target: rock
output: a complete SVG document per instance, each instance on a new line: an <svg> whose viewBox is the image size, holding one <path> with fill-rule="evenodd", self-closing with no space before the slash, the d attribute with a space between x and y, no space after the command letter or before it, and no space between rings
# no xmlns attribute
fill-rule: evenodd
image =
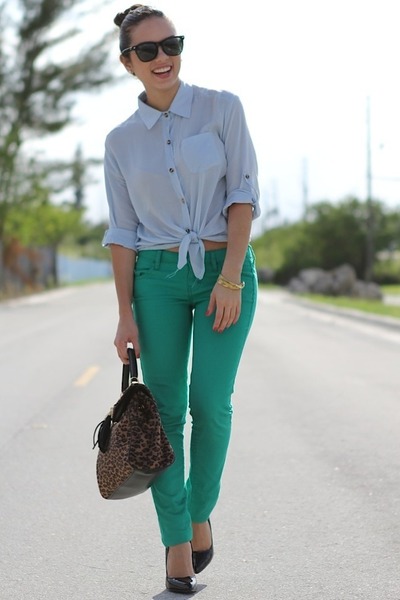
<svg viewBox="0 0 400 600"><path fill-rule="evenodd" d="M293 293L298 294L305 293L309 293L309 290L305 283L298 278L292 278L289 283L288 286L288 290Z"/></svg>
<svg viewBox="0 0 400 600"><path fill-rule="evenodd" d="M383 294L380 288L377 284L373 283L369 283L357 280L354 285L351 291L351 297L370 299L371 300L383 300Z"/></svg>
<svg viewBox="0 0 400 600"><path fill-rule="evenodd" d="M257 269L258 282L262 283L269 283L273 282L275 276L275 272L272 269L264 267L265 268L261 268Z"/></svg>
<svg viewBox="0 0 400 600"><path fill-rule="evenodd" d="M332 271L332 293L335 295L347 295L351 294L351 291L357 280L355 269L350 265L345 264L340 266Z"/></svg>
<svg viewBox="0 0 400 600"><path fill-rule="evenodd" d="M344 264L330 271L326 271L319 268L314 268L304 269L299 272L298 276L291 279L287 287L293 293L312 293L329 296L345 296L377 300L383 300L383 294L377 284L364 282L357 279L355 269L350 265Z"/></svg>
<svg viewBox="0 0 400 600"><path fill-rule="evenodd" d="M332 274L328 272L324 272L318 279L313 286L311 290L314 293L322 295L333 295L333 287L334 279Z"/></svg>
<svg viewBox="0 0 400 600"><path fill-rule="evenodd" d="M309 291L314 287L319 278L325 274L325 271L319 268L311 268L307 269L304 269L299 272L298 277L302 283L306 286Z"/></svg>

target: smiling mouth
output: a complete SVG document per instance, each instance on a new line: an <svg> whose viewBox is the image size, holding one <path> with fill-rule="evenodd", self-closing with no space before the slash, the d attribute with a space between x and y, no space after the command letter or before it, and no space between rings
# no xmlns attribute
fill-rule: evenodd
<svg viewBox="0 0 400 600"><path fill-rule="evenodd" d="M157 69L154 69L153 72L155 74L160 75L168 73L172 70L172 67L168 66L170 67L165 67Z"/></svg>

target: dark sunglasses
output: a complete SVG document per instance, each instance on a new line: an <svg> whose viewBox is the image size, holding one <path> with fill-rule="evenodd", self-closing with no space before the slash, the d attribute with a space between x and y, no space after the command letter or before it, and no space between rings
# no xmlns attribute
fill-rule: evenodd
<svg viewBox="0 0 400 600"><path fill-rule="evenodd" d="M176 56L180 55L183 49L183 44L184 36L171 36L159 42L143 42L125 49L120 54L125 55L135 50L138 58L143 62L148 62L155 59L158 53L158 48L161 47L164 53L169 56Z"/></svg>

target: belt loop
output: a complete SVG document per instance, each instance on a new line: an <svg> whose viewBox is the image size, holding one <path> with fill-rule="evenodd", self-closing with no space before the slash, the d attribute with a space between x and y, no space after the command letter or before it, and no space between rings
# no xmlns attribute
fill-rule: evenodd
<svg viewBox="0 0 400 600"><path fill-rule="evenodd" d="M154 258L154 266L155 270L159 270L162 258L162 250L155 250L156 254Z"/></svg>

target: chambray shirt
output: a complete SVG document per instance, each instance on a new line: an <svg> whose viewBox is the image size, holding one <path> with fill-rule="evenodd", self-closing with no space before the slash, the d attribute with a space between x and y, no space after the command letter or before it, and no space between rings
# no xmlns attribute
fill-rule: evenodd
<svg viewBox="0 0 400 600"><path fill-rule="evenodd" d="M129 118L110 132L106 138L104 167L107 198L109 206L109 227L103 238L103 245L117 244L136 251L179 247L178 270L186 264L188 255L195 275L200 280L204 274L204 246L202 239L222 242L227 240L227 211L233 203L250 203L253 208L253 219L260 215L256 157L239 97L229 92L206 89L182 83L168 111L162 112L147 105L145 91L140 95L138 110Z"/></svg>

